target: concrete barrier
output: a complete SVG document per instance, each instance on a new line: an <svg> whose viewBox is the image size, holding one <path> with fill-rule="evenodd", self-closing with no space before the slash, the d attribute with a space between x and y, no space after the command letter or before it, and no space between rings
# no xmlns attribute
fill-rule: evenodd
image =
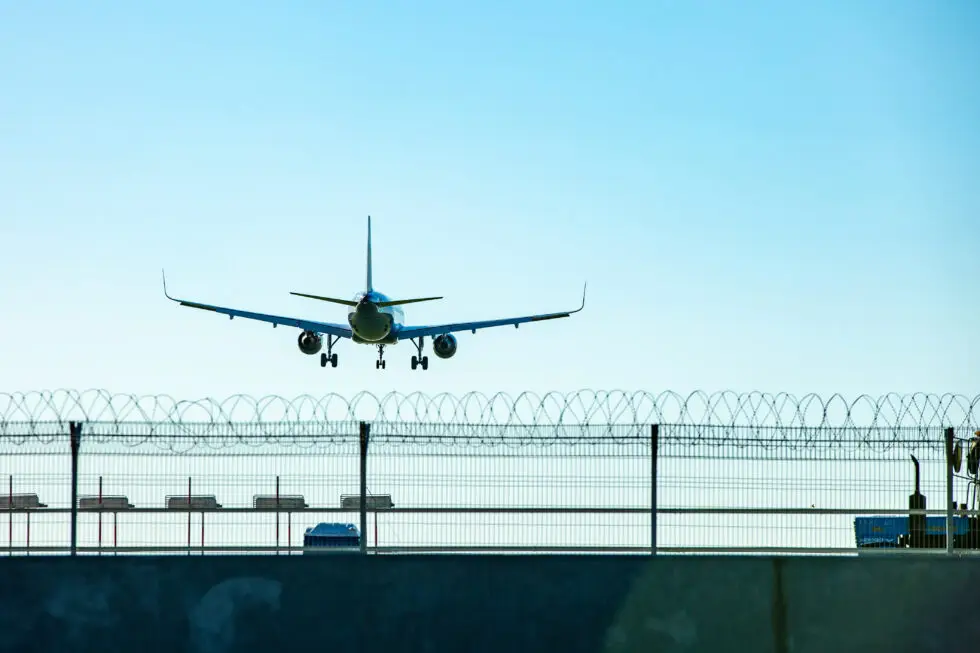
<svg viewBox="0 0 980 653"><path fill-rule="evenodd" d="M0 651L16 653L35 651L178 653L349 651L358 653L467 652L657 653L746 651L754 653L980 652L980 619L975 618L980 561L961 559L576 556L374 556L308 556L19 557L0 560Z"/></svg>

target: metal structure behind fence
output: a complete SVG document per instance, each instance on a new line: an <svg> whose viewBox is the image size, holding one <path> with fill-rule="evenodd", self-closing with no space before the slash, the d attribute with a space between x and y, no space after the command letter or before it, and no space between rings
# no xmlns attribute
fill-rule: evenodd
<svg viewBox="0 0 980 653"><path fill-rule="evenodd" d="M660 553L737 552L854 553L896 548L952 552L976 549L977 480L980 397L913 395L850 402L762 394L674 395L595 393L511 399L412 395L342 401L233 398L225 402L177 402L93 393L0 395L0 478L8 554L65 553L69 554L250 552L287 553L302 551L306 529L324 521L355 524L361 551L574 551ZM909 507L922 507L914 486L917 469L930 518L923 522ZM947 544L945 534L951 525L960 536ZM642 422L651 415L674 420ZM869 545L858 549L859 531Z"/></svg>

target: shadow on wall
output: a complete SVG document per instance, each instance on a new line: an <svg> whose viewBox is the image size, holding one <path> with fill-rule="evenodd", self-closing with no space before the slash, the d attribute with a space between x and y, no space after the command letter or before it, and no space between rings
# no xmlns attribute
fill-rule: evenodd
<svg viewBox="0 0 980 653"><path fill-rule="evenodd" d="M310 556L95 557L7 558L0 585L0 652L71 650L79 653L112 651L222 653L264 650L349 650L408 653L418 651L610 653L642 652L865 653L976 652L980 634L980 621L969 618L980 575L980 562L971 559L682 557L600 556L487 556L463 555L363 556L355 555Z"/></svg>

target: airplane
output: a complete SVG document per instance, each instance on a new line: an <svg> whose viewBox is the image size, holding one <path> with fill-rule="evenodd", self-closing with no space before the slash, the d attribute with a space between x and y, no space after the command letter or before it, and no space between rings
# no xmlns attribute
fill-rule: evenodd
<svg viewBox="0 0 980 653"><path fill-rule="evenodd" d="M301 353L308 355L320 354L320 365L337 367L339 357L331 350L342 337L358 344L375 345L378 349L377 369L385 369L384 350L387 345L394 345L403 340L413 340L418 352L411 359L411 369L428 369L428 356L423 355L424 337L433 337L432 345L435 355L443 360L455 356L458 343L453 333L510 325L518 328L520 324L567 317L584 309L587 281L584 285L580 308L568 311L480 321L414 326L405 324L402 305L440 299L442 296L394 300L374 289L372 277L371 219L368 215L366 282L365 290L357 293L349 300L297 292L289 294L342 305L348 307L347 325L252 312L175 298L167 290L165 271L162 271L164 296L180 305L228 315L230 320L239 317L271 323L273 328L283 324L301 329L297 343ZM321 352L324 342L326 336L326 352Z"/></svg>

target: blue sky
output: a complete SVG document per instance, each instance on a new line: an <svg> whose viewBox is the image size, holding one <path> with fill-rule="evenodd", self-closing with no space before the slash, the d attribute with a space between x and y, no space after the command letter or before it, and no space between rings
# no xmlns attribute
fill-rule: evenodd
<svg viewBox="0 0 980 653"><path fill-rule="evenodd" d="M965 1L944 3L832 2L411 3L5 3L0 10L0 302L0 392L91 387L189 398L232 394L562 390L585 388L688 392L725 389L804 393L977 392L980 387L980 41L980 5ZM347 297L363 287L366 215L374 216L375 287L393 297L445 295L442 301L405 307L411 323L480 319L573 308L589 280L587 310L568 320L460 335L457 357L412 372L410 343L387 349L388 369L374 369L375 349L341 342L338 368L325 370L295 347L298 332L177 307L161 296L160 269L166 267L171 292L192 300L340 322L344 309L290 296L289 290Z"/></svg>

